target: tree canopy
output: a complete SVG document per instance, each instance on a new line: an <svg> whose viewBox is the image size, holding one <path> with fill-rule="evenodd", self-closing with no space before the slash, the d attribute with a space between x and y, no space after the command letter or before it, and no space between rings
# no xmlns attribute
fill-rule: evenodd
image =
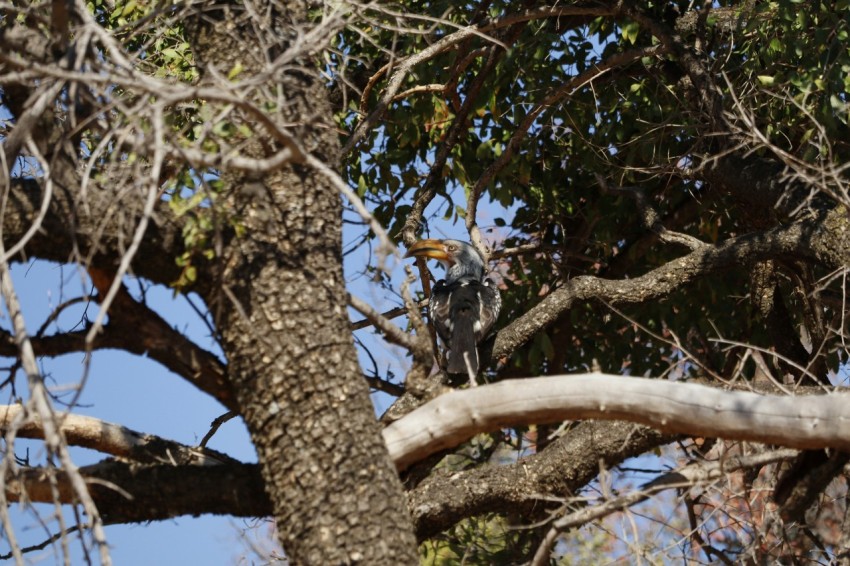
<svg viewBox="0 0 850 566"><path fill-rule="evenodd" d="M79 527L105 564L110 561L103 525L208 513L274 517L279 541L292 564L402 564L423 563L578 563L632 555L650 561L837 560L850 544L847 498L846 299L850 244L850 200L846 171L850 138L850 3L791 0L704 3L639 1L513 2L223 2L207 6L190 1L7 2L0 13L3 184L0 289L9 318L2 325L2 355L11 358L5 408L0 513L10 558L26 560L7 509L13 501L80 505ZM245 421L260 462L253 466L202 446L193 447L87 417L59 411L38 359L117 348L154 360ZM488 259L503 299L498 332L482 346L485 386L462 392L440 369L441 351L423 310L434 278L423 261L402 276L399 249L447 232L468 239ZM65 304L34 334L20 305L9 264L33 258L78 266L92 293L75 301L92 309L81 327L67 332L51 325ZM137 279L195 299L217 349L191 341L130 286ZM15 438L44 438L44 461L29 461L15 450ZM72 445L93 447L110 458L79 469L68 451ZM384 359L392 346L404 359L389 368L360 366L356 356ZM343 277L344 256L365 254L367 264ZM369 391L390 409L376 417ZM57 520L50 529L70 537L69 525ZM629 536L612 527L617 520L629 525Z"/></svg>

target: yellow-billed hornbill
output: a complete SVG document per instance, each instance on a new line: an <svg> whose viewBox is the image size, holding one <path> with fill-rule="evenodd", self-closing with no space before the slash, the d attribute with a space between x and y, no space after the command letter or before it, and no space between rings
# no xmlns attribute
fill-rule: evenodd
<svg viewBox="0 0 850 566"><path fill-rule="evenodd" d="M501 305L500 295L493 282L485 276L485 267L483 258L473 246L465 242L449 239L445 240L428 239L417 242L411 246L405 257L426 257L438 260L446 267L446 278L436 283L432 290L429 306L429 314L439 336L449 350L446 372L468 375L472 386L476 385L475 377L479 369L477 344L489 336L497 319Z"/></svg>

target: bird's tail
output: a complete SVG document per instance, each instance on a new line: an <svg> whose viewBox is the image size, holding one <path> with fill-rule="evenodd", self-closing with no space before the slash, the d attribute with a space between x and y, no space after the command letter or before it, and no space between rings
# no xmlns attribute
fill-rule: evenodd
<svg viewBox="0 0 850 566"><path fill-rule="evenodd" d="M479 363L472 317L464 313L456 318L453 326L447 366L447 372L457 374L468 374L471 386L475 386Z"/></svg>

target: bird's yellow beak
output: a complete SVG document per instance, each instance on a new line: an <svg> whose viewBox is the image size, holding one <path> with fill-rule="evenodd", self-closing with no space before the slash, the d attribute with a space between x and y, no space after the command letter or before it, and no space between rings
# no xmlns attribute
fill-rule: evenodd
<svg viewBox="0 0 850 566"><path fill-rule="evenodd" d="M415 243L410 247L405 255L405 258L414 257L426 257L442 261L448 261L448 256L444 245L441 240L433 239L425 239Z"/></svg>

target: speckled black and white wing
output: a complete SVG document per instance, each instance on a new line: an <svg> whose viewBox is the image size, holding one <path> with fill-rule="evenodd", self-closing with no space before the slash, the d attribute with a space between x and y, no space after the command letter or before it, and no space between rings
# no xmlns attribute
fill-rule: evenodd
<svg viewBox="0 0 850 566"><path fill-rule="evenodd" d="M477 374L479 367L477 344L487 337L492 331L499 313L501 302L499 293L494 284L488 279L481 281L471 278L463 278L450 284L440 281L433 288L430 305L430 315L438 335L449 350L447 369L448 373L461 373L473 376Z"/></svg>
<svg viewBox="0 0 850 566"><path fill-rule="evenodd" d="M479 290L480 297L479 310L479 325L476 329L476 342L480 343L492 334L501 309L501 297L495 283L490 278L485 278L483 281Z"/></svg>
<svg viewBox="0 0 850 566"><path fill-rule="evenodd" d="M450 306L451 290L444 280L439 280L432 289L429 305L429 315L437 333L443 343L447 345L450 343L453 325L450 315L451 311Z"/></svg>

